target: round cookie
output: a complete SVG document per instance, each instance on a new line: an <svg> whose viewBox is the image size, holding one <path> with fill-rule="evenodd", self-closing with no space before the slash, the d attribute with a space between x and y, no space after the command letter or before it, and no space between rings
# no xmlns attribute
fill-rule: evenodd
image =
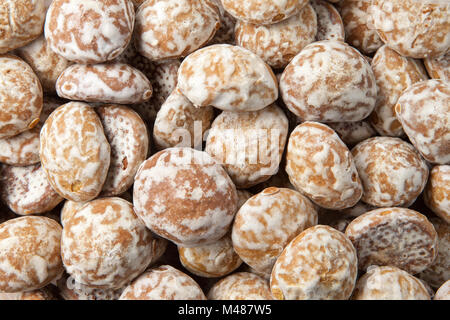
<svg viewBox="0 0 450 320"><path fill-rule="evenodd" d="M403 206L409 206L421 193L425 187L429 175L429 171L426 163L412 145L398 138L388 137L374 137L363 141L358 144L351 150L356 168L361 179L364 191L361 200L371 205L378 207Z"/></svg>
<svg viewBox="0 0 450 320"><path fill-rule="evenodd" d="M273 300L269 285L266 280L259 276L248 272L237 272L226 277L215 283L208 293L208 299L211 300Z"/></svg>
<svg viewBox="0 0 450 320"><path fill-rule="evenodd" d="M334 130L335 130L341 139L348 147L352 147L360 142L372 137L376 135L376 132L369 122L365 120L354 122L338 122L328 123L327 125Z"/></svg>
<svg viewBox="0 0 450 320"><path fill-rule="evenodd" d="M344 27L342 19L339 13L335 7L329 3L323 0L311 0L310 3L316 13L317 17L317 30L316 39L317 41L328 40L333 40L344 41L345 35Z"/></svg>
<svg viewBox="0 0 450 320"><path fill-rule="evenodd" d="M377 91L375 79L370 65L358 51L342 41L326 40L312 43L305 47L290 63L284 70L280 80L280 89L282 98L288 109L303 120L327 122L348 121L358 121L367 117L372 111L375 106Z"/></svg>
<svg viewBox="0 0 450 320"><path fill-rule="evenodd" d="M101 289L92 287L76 282L74 278L66 274L57 281L57 286L59 290L59 293L64 300L118 300L118 299L123 291L123 288L115 289Z"/></svg>
<svg viewBox="0 0 450 320"><path fill-rule="evenodd" d="M354 300L430 300L430 296L425 287L419 279L398 268L390 266L384 266L380 267L372 267L368 272L358 279L352 298Z"/></svg>
<svg viewBox="0 0 450 320"><path fill-rule="evenodd" d="M422 81L429 79L420 61L402 56L385 45L378 49L373 59L371 65L375 76L378 90L378 94L375 108L373 112L370 116L370 122L380 135L395 136L400 136L404 135L401 123L397 120L394 108L403 91L413 84Z"/></svg>
<svg viewBox="0 0 450 320"><path fill-rule="evenodd" d="M61 210L60 216L61 224L64 228L65 223L80 209L88 202L77 202L69 200L66 200Z"/></svg>
<svg viewBox="0 0 450 320"><path fill-rule="evenodd" d="M398 100L395 110L396 115L409 139L415 147L427 161L438 164L446 164L450 163L450 82L441 80L430 80L417 83L411 86L404 91Z"/></svg>
<svg viewBox="0 0 450 320"><path fill-rule="evenodd" d="M153 138L156 145L159 150L172 147L190 147L197 148L202 146L204 134L210 128L214 115L214 109L210 106L199 108L195 107L178 89L175 89L161 106L161 108L157 113L153 129Z"/></svg>
<svg viewBox="0 0 450 320"><path fill-rule="evenodd" d="M49 182L45 173L40 164L23 167L17 167L5 165L0 167L0 197L9 208L18 215L40 214L50 211L58 205L64 199L54 191Z"/></svg>
<svg viewBox="0 0 450 320"><path fill-rule="evenodd" d="M358 264L360 270L365 270L372 265L388 265L400 268L412 274L418 273L430 266L436 257L437 253L438 237L435 229L425 216L415 211L404 208L380 208L368 212L358 217L351 222L345 230L345 234L349 237L356 249L358 254Z"/></svg>
<svg viewBox="0 0 450 320"><path fill-rule="evenodd" d="M123 287L146 269L152 259L152 235L134 212L132 204L120 198L113 197L94 200L86 204L65 222L61 242L62 258L66 271L78 282L92 287L114 289Z"/></svg>
<svg viewBox="0 0 450 320"><path fill-rule="evenodd" d="M146 158L149 150L149 140L146 125L137 113L128 107L116 105L105 105L95 109L101 121L105 135L111 148L110 164L106 180L102 189L102 196L115 196L121 194L130 188L134 181L134 178L139 167Z"/></svg>
<svg viewBox="0 0 450 320"><path fill-rule="evenodd" d="M227 233L236 212L237 204L237 196L235 186L223 168L211 157L207 153L188 148L169 148L157 153L145 161L138 170L133 187L133 202L137 214L154 233L181 246L189 247L210 244L221 238Z"/></svg>
<svg viewBox="0 0 450 320"><path fill-rule="evenodd" d="M437 215L445 221L450 224L450 165L438 165L434 166L430 173L428 183L425 190L424 195L425 204Z"/></svg>
<svg viewBox="0 0 450 320"><path fill-rule="evenodd" d="M370 54L374 52L383 45L383 43L373 26L371 14L371 1L351 0L343 0L338 3L339 11L342 17L345 31L345 41L365 54Z"/></svg>
<svg viewBox="0 0 450 320"><path fill-rule="evenodd" d="M450 280L447 280L437 291L434 297L434 300L450 300Z"/></svg>
<svg viewBox="0 0 450 320"><path fill-rule="evenodd" d="M169 265L165 265L151 269L140 276L125 288L119 300L206 300L206 298L200 287L191 277Z"/></svg>
<svg viewBox="0 0 450 320"><path fill-rule="evenodd" d="M147 0L138 9L136 13L136 22L134 34L134 40L135 46L138 52L147 58L153 61L157 61L184 57L206 44L212 39L220 24L219 8L211 1L207 0L199 0L195 1L185 0Z"/></svg>
<svg viewBox="0 0 450 320"><path fill-rule="evenodd" d="M278 97L278 86L276 78L271 69L260 57L248 50L241 47L223 44L217 44L201 49L189 55L182 63L178 71L178 86L181 92L196 106L213 106L225 111L254 111L262 109L275 101Z"/></svg>
<svg viewBox="0 0 450 320"><path fill-rule="evenodd" d="M441 79L446 81L450 81L450 52L447 53L447 54L433 58L427 58L423 60L427 71L431 78L436 79Z"/></svg>
<svg viewBox="0 0 450 320"><path fill-rule="evenodd" d="M135 14L133 3L128 0L53 0L47 12L45 24L45 35L48 45L52 51L71 61L88 64L100 63L112 60L121 54L126 48L131 39L135 20Z"/></svg>
<svg viewBox="0 0 450 320"><path fill-rule="evenodd" d="M25 62L29 64L36 74L40 81L44 92L52 94L56 93L55 85L58 78L63 71L72 64L70 61L52 51L48 45L43 35L32 42L25 46L17 49L17 53Z"/></svg>
<svg viewBox="0 0 450 320"><path fill-rule="evenodd" d="M110 162L110 147L104 134L103 127L99 118L91 106L77 102L70 102L55 110L46 121L40 133L40 154L41 164L45 171L51 185L55 191L66 199L77 201L89 201L98 196L106 179Z"/></svg>
<svg viewBox="0 0 450 320"><path fill-rule="evenodd" d="M215 119L209 131L206 143L205 151L222 164L238 188L247 188L267 180L277 172L281 159L285 145L288 132L288 121L283 111L277 105L273 104L263 109L256 111L243 113L224 111Z"/></svg>
<svg viewBox="0 0 450 320"><path fill-rule="evenodd" d="M286 159L286 171L292 184L303 194L307 196L318 205L325 208L337 210L354 206L359 200L363 192L361 182L357 172L353 158L348 148L341 140L335 131L326 125L320 123L307 121L297 126L290 136L287 148Z"/></svg>
<svg viewBox="0 0 450 320"><path fill-rule="evenodd" d="M2 1L0 4L0 54L2 54L25 45L38 37L42 33L45 19L46 6L44 0L15 0L13 1Z"/></svg>
<svg viewBox="0 0 450 320"><path fill-rule="evenodd" d="M229 233L222 238L211 244L189 248L179 246L178 249L180 261L183 266L192 273L201 277L211 278L224 276L231 273L241 265L242 261L239 256L235 251Z"/></svg>
<svg viewBox="0 0 450 320"><path fill-rule="evenodd" d="M58 300L53 293L51 289L47 286L40 289L29 291L13 293L0 293L0 300L54 300Z"/></svg>
<svg viewBox="0 0 450 320"><path fill-rule="evenodd" d="M450 20L448 19L450 7L446 1L430 1L426 2L413 0L373 0L371 11L373 26L382 40L390 47L404 56L420 59L430 57L436 57L447 53L450 47L450 34L448 31L450 27Z"/></svg>
<svg viewBox="0 0 450 320"><path fill-rule="evenodd" d="M304 196L298 192L290 189L282 188L270 187L253 196L243 204L236 215L232 230L232 235L233 247L237 253L245 263L257 271L264 273L270 273L275 262L284 248L290 241L304 230L317 224L318 215L315 209L311 202Z"/></svg>
<svg viewBox="0 0 450 320"><path fill-rule="evenodd" d="M356 251L349 239L342 233L328 226L318 225L307 229L291 241L277 260L271 273L270 285L273 296L278 300L345 300L349 298L355 285L357 274L357 260Z"/></svg>
<svg viewBox="0 0 450 320"><path fill-rule="evenodd" d="M43 93L41 85L38 78L30 66L18 57L11 55L0 55L0 138L4 138L11 137L33 128L38 123L43 104Z"/></svg>
<svg viewBox="0 0 450 320"><path fill-rule="evenodd" d="M305 46L314 41L317 33L317 19L315 11L310 4L306 4L299 13L277 23L269 25L257 25L241 21L237 21L235 31L236 44L253 52L263 59L269 65L274 68L284 68Z"/></svg>
<svg viewBox="0 0 450 320"><path fill-rule="evenodd" d="M62 229L60 225L53 220L45 217L33 216L27 216L8 220L0 225L0 251L2 254L0 257L0 292L10 293L28 291L42 288L60 276L64 270L62 264L60 251L61 235Z"/></svg>
<svg viewBox="0 0 450 320"><path fill-rule="evenodd" d="M243 2L239 0L222 0L222 2L224 9L237 19L240 20L258 25L271 24L279 22L286 19L299 12L304 6L308 4L308 0L300 0L288 1L284 0L280 1L266 0L251 0Z"/></svg>

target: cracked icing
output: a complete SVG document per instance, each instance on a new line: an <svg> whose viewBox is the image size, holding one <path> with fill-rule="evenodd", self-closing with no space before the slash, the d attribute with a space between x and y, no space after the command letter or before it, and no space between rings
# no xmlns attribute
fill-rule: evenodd
<svg viewBox="0 0 450 320"><path fill-rule="evenodd" d="M450 223L450 165L437 165L431 170L429 178L428 183L425 190L424 195L425 204L437 215L441 218L448 223Z"/></svg>
<svg viewBox="0 0 450 320"><path fill-rule="evenodd" d="M353 146L362 141L372 137L376 135L376 132L369 122L365 120L353 122L335 122L327 123L328 126L335 130L343 142L349 147Z"/></svg>
<svg viewBox="0 0 450 320"><path fill-rule="evenodd" d="M450 51L446 54L438 57L432 58L428 58L424 59L424 64L431 78L436 79L440 79L448 81L450 81Z"/></svg>
<svg viewBox="0 0 450 320"><path fill-rule="evenodd" d="M339 13L335 7L329 3L325 1L321 0L311 0L310 3L314 9L316 13L317 17L317 30L316 39L317 41L328 40L335 40L344 41L345 35L343 22L341 17Z"/></svg>
<svg viewBox="0 0 450 320"><path fill-rule="evenodd" d="M213 286L208 293L208 299L211 300L273 300L273 297L270 291L269 285L267 281L258 275L247 272L237 272L222 279Z"/></svg>

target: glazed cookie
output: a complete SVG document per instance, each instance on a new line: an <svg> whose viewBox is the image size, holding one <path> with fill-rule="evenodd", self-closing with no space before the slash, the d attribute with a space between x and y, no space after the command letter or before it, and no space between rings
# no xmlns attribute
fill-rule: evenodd
<svg viewBox="0 0 450 320"><path fill-rule="evenodd" d="M368 212L358 217L351 222L345 230L345 234L349 237L356 249L358 254L358 264L360 270L365 270L372 265L388 265L400 268L412 274L418 273L430 266L436 257L437 253L438 237L435 229L425 216L415 211L404 208L380 208Z"/></svg>
<svg viewBox="0 0 450 320"><path fill-rule="evenodd" d="M25 45L38 37L42 33L45 17L46 8L44 0L15 0L13 1L2 1L0 4L0 54L2 54Z"/></svg>
<svg viewBox="0 0 450 320"><path fill-rule="evenodd" d="M360 200L362 193L362 185L351 154L349 150L339 137L336 132L329 127L320 123L307 121L301 124L291 133L288 144L286 157L287 161L286 166L286 171L292 184L301 192L321 207L337 210L354 206Z"/></svg>
<svg viewBox="0 0 450 320"><path fill-rule="evenodd" d="M447 81L450 81L450 52L446 54L438 57L432 58L428 58L424 59L424 64L428 73L432 79L439 79Z"/></svg>
<svg viewBox="0 0 450 320"><path fill-rule="evenodd" d="M86 204L65 222L61 243L62 258L66 271L78 282L92 287L114 289L123 287L146 269L152 259L152 235L134 212L132 204L125 200L115 197L94 200Z"/></svg>
<svg viewBox="0 0 450 320"><path fill-rule="evenodd" d="M290 63L284 70L280 80L280 89L283 100L289 110L304 120L327 122L348 121L358 121L367 117L372 111L375 106L377 91L375 79L370 65L358 51L343 42L327 40L315 42L305 47Z"/></svg>
<svg viewBox="0 0 450 320"><path fill-rule="evenodd" d="M64 300L118 300L118 299L123 291L123 288L115 289L101 289L92 287L76 282L72 276L66 274L57 281L57 286L59 290L59 293Z"/></svg>
<svg viewBox="0 0 450 320"><path fill-rule="evenodd" d="M426 160L433 163L442 164L450 164L450 82L441 80L429 80L417 83L411 86L404 91L400 97L395 108L396 115L411 142Z"/></svg>
<svg viewBox="0 0 450 320"><path fill-rule="evenodd" d="M284 68L305 46L314 41L317 33L317 21L316 14L313 8L310 4L306 4L298 14L292 16L287 19L277 23L269 25L257 25L241 21L237 21L235 29L236 44L253 52L263 59L269 65L274 68Z"/></svg>
<svg viewBox="0 0 450 320"><path fill-rule="evenodd" d="M152 87L150 82L142 72L126 64L117 63L111 64L87 65L76 64L69 67L61 74L56 83L56 90L59 96L64 98L89 102L115 103L124 104L140 103L149 100L152 95Z"/></svg>
<svg viewBox="0 0 450 320"><path fill-rule="evenodd" d="M240 208L235 218L232 230L232 236L233 246L238 255L243 259L246 264L258 271L264 273L270 273L275 262L286 245L295 237L304 230L317 224L318 215L315 209L311 202L304 196L298 192L290 189L283 188L269 187L260 193L253 196Z"/></svg>
<svg viewBox="0 0 450 320"><path fill-rule="evenodd" d="M140 276L127 286L120 297L120 300L207 300L199 285L190 277L184 273L168 265L164 265L159 267L151 269Z"/></svg>
<svg viewBox="0 0 450 320"><path fill-rule="evenodd" d="M40 133L40 155L41 163L54 190L66 199L77 201L89 201L98 196L106 179L110 162L110 147L104 133L100 119L93 109L87 104L76 102L70 102L55 110L46 121Z"/></svg>
<svg viewBox="0 0 450 320"><path fill-rule="evenodd" d="M21 215L38 214L44 213L50 211L64 199L53 190L50 184L45 173L40 164L23 167L17 167L6 165L0 166L0 197L9 208L17 214Z"/></svg>
<svg viewBox="0 0 450 320"><path fill-rule="evenodd" d="M55 89L56 82L60 74L68 67L72 64L70 61L52 51L49 47L43 35L38 38L24 47L19 48L16 52L23 60L29 64L36 74L39 79L44 91L44 92L52 94L56 92L56 87Z"/></svg>
<svg viewBox="0 0 450 320"><path fill-rule="evenodd" d="M437 291L434 297L434 300L450 300L450 280L447 280Z"/></svg>
<svg viewBox="0 0 450 320"><path fill-rule="evenodd" d="M375 267L374 266L358 280L352 298L354 300L430 300L430 296L425 287L419 279L398 268L390 266Z"/></svg>
<svg viewBox="0 0 450 320"><path fill-rule="evenodd" d="M62 227L53 220L45 217L33 216L27 216L8 220L0 225L0 251L2 254L0 257L0 292L10 293L28 291L38 289L43 287L59 277L63 271L60 249Z"/></svg>
<svg viewBox="0 0 450 320"><path fill-rule="evenodd" d="M80 209L88 202L77 202L69 200L66 200L61 210L60 218L61 224L64 228L65 223Z"/></svg>
<svg viewBox="0 0 450 320"><path fill-rule="evenodd" d="M394 136L400 136L404 135L402 126L396 117L394 108L403 91L415 83L429 79L420 61L402 56L384 44L376 53L372 61L372 67L376 80L378 90L378 94L375 108L370 117L370 122L373 126L381 135Z"/></svg>
<svg viewBox="0 0 450 320"><path fill-rule="evenodd" d="M219 8L212 1L206 0L199 0L195 1L185 0L148 0L140 6L136 13L136 23L134 35L134 42L138 52L149 59L154 61L181 58L186 56L209 42L213 37L220 24Z"/></svg>
<svg viewBox="0 0 450 320"><path fill-rule="evenodd" d="M229 274L239 267L243 263L239 256L235 251L231 239L230 234L224 235L224 237L213 243L206 245L189 248L179 246L178 249L180 261L183 266L192 273L199 276L209 278L220 277Z"/></svg>
<svg viewBox="0 0 450 320"><path fill-rule="evenodd" d="M157 114L153 129L153 136L155 144L159 150L172 147L190 147L197 148L202 146L204 134L210 128L214 115L214 109L210 106L201 108L197 108L176 88L163 104Z"/></svg>
<svg viewBox="0 0 450 320"><path fill-rule="evenodd" d="M243 2L239 0L222 0L222 2L224 9L237 19L240 20L258 25L276 23L286 19L299 12L308 2L308 0L298 0L290 1L284 0L280 1L264 0L251 0Z"/></svg>
<svg viewBox="0 0 450 320"><path fill-rule="evenodd" d="M0 55L0 138L4 138L11 137L33 128L38 123L43 104L43 93L41 85L38 78L30 66L18 57L11 55Z"/></svg>
<svg viewBox="0 0 450 320"><path fill-rule="evenodd" d="M47 12L45 27L45 36L50 49L68 60L88 64L100 63L112 60L121 54L126 48L131 39L135 20L135 12L132 2L128 0L53 0Z"/></svg>
<svg viewBox="0 0 450 320"><path fill-rule="evenodd" d="M373 137L358 144L351 150L359 176L362 182L364 191L361 199L368 204L379 207L402 206L408 206L420 195L424 188L428 179L429 171L426 163L412 145L398 138L388 137Z"/></svg>
<svg viewBox="0 0 450 320"><path fill-rule="evenodd" d="M291 241L277 260L271 273L270 285L273 296L278 300L345 300L349 298L355 285L357 274L357 260L356 251L349 239L342 233L328 226L318 225L307 229Z"/></svg>
<svg viewBox="0 0 450 320"><path fill-rule="evenodd" d="M421 1L411 0L373 0L372 3L371 13L373 21L373 25L380 37L387 45L398 52L402 55L414 58L419 58L436 57L447 53L450 47L450 34L448 31L450 27L450 20L448 19L450 8L449 4L444 1L429 1L425 3Z"/></svg>
<svg viewBox="0 0 450 320"><path fill-rule="evenodd" d="M54 300L58 300L53 293L51 289L50 290L48 286L40 289L29 291L13 293L0 293L0 300Z"/></svg>
<svg viewBox="0 0 450 320"><path fill-rule="evenodd" d="M364 120L353 122L340 122L328 123L328 126L335 130L341 139L348 147L352 147L360 142L372 137L376 135L377 133L368 121Z"/></svg>
<svg viewBox="0 0 450 320"><path fill-rule="evenodd" d="M214 121L208 134L205 151L222 164L238 188L247 188L255 185L268 179L277 172L285 145L288 132L288 121L283 111L277 105L273 104L263 109L256 111L243 113L224 111Z"/></svg>
<svg viewBox="0 0 450 320"><path fill-rule="evenodd" d="M227 111L254 111L262 109L275 101L278 97L278 86L276 78L271 69L262 59L250 51L241 47L223 44L207 46L191 54L183 61L178 72L178 85L181 92L196 106L212 106Z"/></svg>
<svg viewBox="0 0 450 320"><path fill-rule="evenodd" d="M341 0L338 5L340 14L341 14L344 25L345 33L345 41L365 54L370 54L374 52L383 45L383 43L373 26L371 14L371 0Z"/></svg>
<svg viewBox="0 0 450 320"><path fill-rule="evenodd" d="M310 2L317 16L317 30L316 39L317 41L328 40L333 40L344 41L345 35L344 27L342 19L339 13L335 7L329 3L323 0L311 0Z"/></svg>
<svg viewBox="0 0 450 320"><path fill-rule="evenodd" d="M133 190L133 199L136 212L146 225L150 229L158 235L171 241L181 246L189 247L210 244L221 238L227 233L236 212L237 204L237 196L235 186L223 168L211 157L207 153L188 148L169 148L157 153L143 163L136 174Z"/></svg>
<svg viewBox="0 0 450 320"><path fill-rule="evenodd" d="M247 272L239 272L228 276L215 283L208 293L208 299L211 300L273 300L269 285L266 280L254 274Z"/></svg>
<svg viewBox="0 0 450 320"><path fill-rule="evenodd" d="M212 0L219 10L220 22L220 27L216 32L213 38L208 44L234 44L235 40L234 29L235 29L236 19L224 9L221 0Z"/></svg>
<svg viewBox="0 0 450 320"><path fill-rule="evenodd" d="M450 224L450 165L437 165L431 170L429 180L425 190L424 195L425 204L437 215L445 221Z"/></svg>
<svg viewBox="0 0 450 320"><path fill-rule="evenodd" d="M128 107L115 105L104 105L96 109L103 126L105 134L111 148L111 157L109 169L107 177L102 189L102 196L115 196L121 194L131 187L134 181L134 178L139 167L146 158L149 150L149 140L146 125L137 113Z"/></svg>

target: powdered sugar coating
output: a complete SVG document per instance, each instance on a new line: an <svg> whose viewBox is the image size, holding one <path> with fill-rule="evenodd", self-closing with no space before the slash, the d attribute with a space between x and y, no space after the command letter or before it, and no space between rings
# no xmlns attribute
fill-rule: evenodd
<svg viewBox="0 0 450 320"><path fill-rule="evenodd" d="M328 123L327 125L336 131L336 132L344 143L349 147L353 146L362 141L372 137L376 135L376 132L368 121L364 120L353 122L338 122Z"/></svg>
<svg viewBox="0 0 450 320"><path fill-rule="evenodd" d="M169 96L163 104L157 114L153 129L153 138L158 149L163 149L173 147L198 147L202 145L204 133L210 128L214 115L213 107L209 106L201 108L197 108L176 88ZM199 140L194 134L201 135Z"/></svg>
<svg viewBox="0 0 450 320"><path fill-rule="evenodd" d="M425 287L419 279L398 268L389 266L384 266L380 267L374 267L371 269L359 279L352 297L353 300L430 300L430 296Z"/></svg>
<svg viewBox="0 0 450 320"><path fill-rule="evenodd" d="M0 225L0 291L9 293L27 291L41 288L60 276L63 271L63 267L60 252L61 226L53 220L45 217L30 216L8 220Z"/></svg>
<svg viewBox="0 0 450 320"><path fill-rule="evenodd" d="M450 280L447 280L437 291L434 297L434 300L450 300Z"/></svg>
<svg viewBox="0 0 450 320"><path fill-rule="evenodd" d="M18 49L17 54L29 64L36 74L42 85L44 92L51 93L55 93L56 91L55 85L59 76L67 67L71 65L70 61L52 51L48 45L43 34L41 36L26 46Z"/></svg>
<svg viewBox="0 0 450 320"><path fill-rule="evenodd" d="M48 44L52 51L71 61L89 64L106 62L114 59L124 51L131 39L135 20L135 12L132 2L128 0L53 0L47 12L45 27L45 36Z"/></svg>
<svg viewBox="0 0 450 320"><path fill-rule="evenodd" d="M270 273L275 262L287 244L295 237L304 230L317 224L318 215L315 209L311 202L304 196L298 192L290 189L282 188L270 187L266 189L250 198L239 210L235 218L232 230L233 247L246 264L258 271L264 273Z"/></svg>
<svg viewBox="0 0 450 320"><path fill-rule="evenodd" d="M185 0L148 0L140 6L136 13L136 23L134 36L135 44L138 52L152 61L171 59L184 57L206 44L214 35L220 24L219 10L214 3L208 0L199 0L195 1Z"/></svg>
<svg viewBox="0 0 450 320"><path fill-rule="evenodd" d="M450 51L446 54L438 57L432 58L428 58L424 59L424 64L428 73L432 79L441 79L446 81L450 81Z"/></svg>
<svg viewBox="0 0 450 320"><path fill-rule="evenodd" d="M123 287L133 279L144 271L152 259L152 237L150 232L135 214L132 204L120 198L113 197L94 200L84 206L65 222L61 243L62 257L66 270L76 281L93 287L114 289Z"/></svg>
<svg viewBox="0 0 450 320"><path fill-rule="evenodd" d="M379 207L402 206L407 206L418 197L425 187L428 177L429 171L426 163L412 145L398 138L388 137L374 137L361 142L352 149L352 153L358 173L362 182L364 191L361 199L368 204Z"/></svg>
<svg viewBox="0 0 450 320"><path fill-rule="evenodd" d="M372 69L374 73L378 89L378 94L375 108L370 117L370 122L381 135L396 136L401 136L404 134L401 123L397 120L394 108L403 91L413 84L421 81L428 80L427 74L420 61L402 56L384 44L376 53L372 61Z"/></svg>
<svg viewBox="0 0 450 320"><path fill-rule="evenodd" d="M280 80L280 88L283 100L290 111L305 120L328 122L347 121L358 121L367 117L372 111L375 105L377 90L374 76L369 63L365 59L356 49L341 41L326 40L312 43L305 47L290 63L284 70Z"/></svg>
<svg viewBox="0 0 450 320"><path fill-rule="evenodd" d="M429 1L425 2L412 0L373 0L372 3L371 13L373 21L373 25L382 40L390 47L404 56L415 58L435 57L447 53L450 47L450 34L448 31L450 27L450 21L448 18L450 10L450 4L445 2Z"/></svg>
<svg viewBox="0 0 450 320"><path fill-rule="evenodd" d="M207 295L209 300L273 300L273 297L270 291L269 285L266 280L258 276L258 275L246 272L239 272L230 275L217 282L210 290Z"/></svg>
<svg viewBox="0 0 450 320"><path fill-rule="evenodd" d="M310 3L316 13L317 17L317 30L316 39L317 41L328 40L333 40L344 41L345 35L344 27L342 19L339 13L335 7L329 3L325 1L321 0L311 0Z"/></svg>
<svg viewBox="0 0 450 320"><path fill-rule="evenodd" d="M64 227L66 221L67 221L80 209L88 202L77 202L69 200L66 200L61 210L60 218L61 222L61 225Z"/></svg>
<svg viewBox="0 0 450 320"><path fill-rule="evenodd" d="M308 2L308 0L280 0L276 1L268 0L251 0L243 2L238 0L222 0L222 2L224 9L237 19L240 20L258 25L271 24L282 21L299 12Z"/></svg>
<svg viewBox="0 0 450 320"><path fill-rule="evenodd" d="M356 251L349 239L342 233L328 226L318 225L304 231L288 244L276 262L271 274L270 285L272 293L277 300L344 300L349 298L355 285L357 273L357 260Z"/></svg>
<svg viewBox="0 0 450 320"><path fill-rule="evenodd" d="M277 105L273 104L263 109L256 111L243 113L226 111L221 113L214 121L208 134L205 151L222 164L238 188L248 188L268 179L277 172L281 159L285 145L288 132L288 121L283 111Z"/></svg>
<svg viewBox="0 0 450 320"><path fill-rule="evenodd" d="M238 254L234 251L230 235L229 233L222 238L215 242L207 245L194 247L190 248L178 247L180 261L185 268L194 274L199 276L208 278L219 277L226 275L232 272L240 266L243 263Z"/></svg>
<svg viewBox="0 0 450 320"><path fill-rule="evenodd" d="M75 64L69 67L61 74L56 83L56 89L59 96L73 100L79 100L89 102L96 102L126 104L129 103L140 103L149 100L152 94L152 87L150 82L142 72L126 64L118 63L112 64L86 65Z"/></svg>
<svg viewBox="0 0 450 320"><path fill-rule="evenodd" d="M118 300L118 299L123 291L123 288L115 289L101 289L92 287L76 282L74 278L68 275L64 275L62 278L57 281L57 285L59 290L59 294L61 295L64 300Z"/></svg>
<svg viewBox="0 0 450 320"><path fill-rule="evenodd" d="M18 167L3 165L0 169L0 197L9 207L13 211L17 214L21 215L38 214L50 211L64 199L56 193L48 182L46 174L39 164L23 167Z"/></svg>
<svg viewBox="0 0 450 320"><path fill-rule="evenodd" d="M119 300L206 300L206 298L200 287L192 278L180 271L168 265L164 265L159 267L151 269L140 276L131 283L123 292Z"/></svg>
<svg viewBox="0 0 450 320"><path fill-rule="evenodd" d="M273 103L278 97L278 86L276 78L271 69L262 59L250 51L241 47L223 44L217 44L201 49L189 55L182 63L178 72L178 86L182 93L196 106L212 106L227 111L254 111L259 110Z"/></svg>
<svg viewBox="0 0 450 320"><path fill-rule="evenodd" d="M54 295L52 291L50 290L48 286L40 289L29 291L13 293L0 293L0 300L54 300L58 300Z"/></svg>
<svg viewBox="0 0 450 320"><path fill-rule="evenodd" d="M435 229L425 216L415 211L405 208L380 208L368 212L358 217L351 222L346 229L345 234L350 238L358 253L359 270L365 270L372 265L388 265L400 268L412 274L418 273L429 267L436 257L437 253L437 244L438 238Z"/></svg>
<svg viewBox="0 0 450 320"><path fill-rule="evenodd" d="M425 190L424 195L425 204L437 215L445 221L450 224L450 165L437 165L431 170L429 178L428 183Z"/></svg>
<svg viewBox="0 0 450 320"><path fill-rule="evenodd" d="M29 65L17 57L12 55L0 55L0 138L4 138L11 137L33 128L38 123L43 103L43 94L41 85L37 77Z"/></svg>
<svg viewBox="0 0 450 320"><path fill-rule="evenodd" d="M441 80L429 80L414 84L404 91L398 100L395 110L398 119L411 142L426 160L433 163L442 164L446 164L450 163L450 82Z"/></svg>
<svg viewBox="0 0 450 320"><path fill-rule="evenodd" d="M286 162L286 171L292 184L301 192L322 207L336 210L351 207L357 203L361 197L362 193L362 186L351 153L336 133L329 127L320 123L307 121L301 124L294 129L290 136L287 148Z"/></svg>
<svg viewBox="0 0 450 320"><path fill-rule="evenodd" d="M66 199L77 201L86 201L91 200L98 196L106 179L110 162L110 147L105 136L101 122L98 116L90 106L84 103L70 102L55 110L46 121L40 133L40 153L41 163L54 190Z"/></svg>
<svg viewBox="0 0 450 320"><path fill-rule="evenodd" d="M111 159L107 177L102 189L102 196L113 196L121 194L131 187L134 181L134 178L139 167L146 158L149 148L149 140L146 125L137 113L128 107L116 105L107 105L96 108L96 110L102 123L106 137L111 147Z"/></svg>
<svg viewBox="0 0 450 320"><path fill-rule="evenodd" d="M39 36L42 32L45 18L45 13L46 9L44 0L5 0L0 3L0 54L4 53L23 46Z"/></svg>
<svg viewBox="0 0 450 320"><path fill-rule="evenodd" d="M207 153L188 148L169 148L155 154L144 162L139 169L135 179L133 194L133 200L136 212L146 225L150 229L158 235L182 246L189 247L212 243L223 237L228 230L236 212L237 198L235 186L223 168L211 157Z"/></svg>
<svg viewBox="0 0 450 320"><path fill-rule="evenodd" d="M310 4L306 4L299 13L277 23L269 25L259 25L238 21L235 28L236 44L253 52L263 59L269 65L274 68L284 68L305 46L314 41L317 33L317 20L315 11Z"/></svg>

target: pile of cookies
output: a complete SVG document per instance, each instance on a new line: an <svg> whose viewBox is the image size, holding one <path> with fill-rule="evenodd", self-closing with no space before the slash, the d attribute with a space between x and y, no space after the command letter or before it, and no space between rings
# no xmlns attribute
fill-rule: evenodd
<svg viewBox="0 0 450 320"><path fill-rule="evenodd" d="M175 299L214 300L394 299L441 300L450 298L450 4L445 1L387 0L245 0L12 0L0 2L0 299L25 300L134 300Z"/></svg>

